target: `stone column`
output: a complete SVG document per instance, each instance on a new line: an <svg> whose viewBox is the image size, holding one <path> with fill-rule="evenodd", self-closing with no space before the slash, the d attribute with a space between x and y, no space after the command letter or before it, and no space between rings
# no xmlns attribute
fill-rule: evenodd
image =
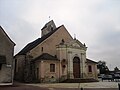
<svg viewBox="0 0 120 90"><path fill-rule="evenodd" d="M84 61L83 57L83 53L81 53L81 58L80 62L81 70L81 78L83 78L83 59Z"/></svg>
<svg viewBox="0 0 120 90"><path fill-rule="evenodd" d="M73 63L72 56L72 52L70 50L68 53L68 78L70 79L74 79L73 72Z"/></svg>
<svg viewBox="0 0 120 90"><path fill-rule="evenodd" d="M81 53L81 63L82 69L81 67L82 71L81 72L82 78L85 78L85 70L86 72L85 67L85 61L86 57L85 53Z"/></svg>

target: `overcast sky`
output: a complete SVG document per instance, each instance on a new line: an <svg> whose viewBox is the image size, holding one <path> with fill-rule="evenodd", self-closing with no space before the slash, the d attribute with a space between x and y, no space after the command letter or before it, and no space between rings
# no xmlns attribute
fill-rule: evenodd
<svg viewBox="0 0 120 90"><path fill-rule="evenodd" d="M40 37L41 37L41 29L49 20L53 19L57 26L64 24L64 25L73 37L75 33L77 39L79 39L82 43L86 43L87 47L88 47L87 54L87 58L97 61L101 60L106 61L109 68L112 69L117 66L120 70L120 17L120 0L0 0L0 24L13 41L16 43L15 50L15 54L19 52L25 45L34 40ZM49 18L50 15L50 19Z"/></svg>

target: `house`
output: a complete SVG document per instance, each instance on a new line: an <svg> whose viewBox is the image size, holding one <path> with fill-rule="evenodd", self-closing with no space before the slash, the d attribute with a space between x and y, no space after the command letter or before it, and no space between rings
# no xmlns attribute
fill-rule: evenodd
<svg viewBox="0 0 120 90"><path fill-rule="evenodd" d="M63 81L67 79L75 79L77 78L82 79L86 79L90 78L97 79L97 66L96 62L86 58L86 54L87 48L85 44L83 44L78 40L72 37L63 24L57 28L53 20L52 20L45 24L45 25L41 30L41 38L39 38L32 42L26 45L15 57L16 66L15 75L16 80L27 82L32 82L36 81L41 82L59 82Z"/></svg>
<svg viewBox="0 0 120 90"><path fill-rule="evenodd" d="M8 84L12 84L13 82L14 69L13 65L14 63L13 59L14 49L15 44L9 37L5 32L1 26L0 27L0 85Z"/></svg>

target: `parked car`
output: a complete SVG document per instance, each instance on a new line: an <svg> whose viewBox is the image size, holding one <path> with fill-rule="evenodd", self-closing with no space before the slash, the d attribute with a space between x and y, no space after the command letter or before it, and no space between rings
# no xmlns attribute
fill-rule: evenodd
<svg viewBox="0 0 120 90"><path fill-rule="evenodd" d="M103 75L102 78L102 82L104 80L113 81L114 80L112 75Z"/></svg>
<svg viewBox="0 0 120 90"><path fill-rule="evenodd" d="M120 81L120 74L115 74L113 75L114 81Z"/></svg>
<svg viewBox="0 0 120 90"><path fill-rule="evenodd" d="M101 74L97 76L99 77L97 78L101 78L106 74Z"/></svg>

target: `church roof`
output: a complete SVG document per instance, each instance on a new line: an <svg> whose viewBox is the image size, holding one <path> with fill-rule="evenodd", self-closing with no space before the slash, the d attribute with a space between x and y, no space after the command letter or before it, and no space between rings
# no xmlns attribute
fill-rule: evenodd
<svg viewBox="0 0 120 90"><path fill-rule="evenodd" d="M34 48L42 42L49 37L61 27L62 27L62 25L60 26L54 30L49 33L45 35L40 38L39 38L32 42L26 45L18 54L19 55L23 55L27 53L29 51Z"/></svg>
<svg viewBox="0 0 120 90"><path fill-rule="evenodd" d="M43 54L34 59L33 61L42 60L58 60L57 57L51 55L47 53L43 53Z"/></svg>
<svg viewBox="0 0 120 90"><path fill-rule="evenodd" d="M98 63L94 61L89 59L85 59L87 60L87 63L93 63L97 64Z"/></svg>
<svg viewBox="0 0 120 90"><path fill-rule="evenodd" d="M1 55L0 56L0 64L6 64L6 57Z"/></svg>

